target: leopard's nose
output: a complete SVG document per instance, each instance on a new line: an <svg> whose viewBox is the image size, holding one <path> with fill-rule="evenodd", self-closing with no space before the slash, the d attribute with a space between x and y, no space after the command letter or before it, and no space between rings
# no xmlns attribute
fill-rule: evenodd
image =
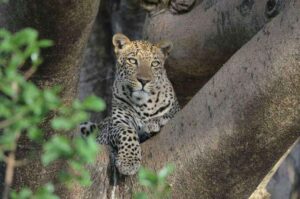
<svg viewBox="0 0 300 199"><path fill-rule="evenodd" d="M136 79L143 85L141 86L145 86L149 81L150 83L150 80L139 78Z"/></svg>

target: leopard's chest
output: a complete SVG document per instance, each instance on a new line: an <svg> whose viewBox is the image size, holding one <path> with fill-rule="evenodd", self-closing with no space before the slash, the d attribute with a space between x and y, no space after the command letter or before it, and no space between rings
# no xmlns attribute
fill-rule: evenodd
<svg viewBox="0 0 300 199"><path fill-rule="evenodd" d="M169 98L167 98L163 93L163 96L152 98L151 98L145 103L140 106L136 106L137 113L138 113L140 117L143 121L147 121L154 118L163 116L165 114L171 109L172 104L172 100Z"/></svg>
<svg viewBox="0 0 300 199"><path fill-rule="evenodd" d="M147 123L153 119L163 116L169 112L174 104L174 92L171 86L162 84L158 89L154 90L150 93L147 93L143 91L137 91L126 95L120 95L123 93L118 93L115 97L116 102L112 112L119 113L124 121L124 115L130 114L131 117L129 117L130 123L134 124L134 126L142 126ZM120 111L122 106L124 110L123 109L121 114ZM123 96L119 98L118 96Z"/></svg>

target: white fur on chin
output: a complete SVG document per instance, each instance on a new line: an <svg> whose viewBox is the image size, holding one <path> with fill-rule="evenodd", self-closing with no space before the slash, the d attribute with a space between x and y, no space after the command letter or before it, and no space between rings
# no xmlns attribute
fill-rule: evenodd
<svg viewBox="0 0 300 199"><path fill-rule="evenodd" d="M137 104L141 105L142 104L147 102L150 96L149 93L142 90L138 91L134 91L132 94L133 101Z"/></svg>

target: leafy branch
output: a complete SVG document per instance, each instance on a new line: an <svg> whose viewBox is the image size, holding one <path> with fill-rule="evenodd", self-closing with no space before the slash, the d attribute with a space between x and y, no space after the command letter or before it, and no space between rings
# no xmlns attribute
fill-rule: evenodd
<svg viewBox="0 0 300 199"><path fill-rule="evenodd" d="M90 96L82 102L78 100L74 100L70 106L65 106L59 96L60 88L56 87L43 89L38 88L30 79L42 62L41 53L42 48L50 47L53 43L49 40L38 40L38 32L33 29L27 28L13 34L4 29L0 29L0 160L6 161L6 168L5 189L3 195L3 199L12 198L59 198L54 193L54 186L50 183L43 186L34 193L26 187L18 192L11 192L11 188L14 172L14 167L22 165L20 162L26 164L23 160L16 160L17 143L22 134L31 140L43 144L43 153L41 160L44 166L47 166L59 159L65 159L70 168L68 171L61 171L60 178L63 183L70 184L76 182L86 186L90 184L90 177L88 172L84 168L85 164L92 163L98 152L98 145L95 140L91 137L86 140L76 137L71 140L64 132L72 130L80 123L88 119L88 115L87 111L101 111L105 109L105 105L103 101L95 96ZM50 112L55 113L56 116L51 120L50 125L53 130L62 133L53 135L48 141L44 142L44 132L40 127L44 120Z"/></svg>

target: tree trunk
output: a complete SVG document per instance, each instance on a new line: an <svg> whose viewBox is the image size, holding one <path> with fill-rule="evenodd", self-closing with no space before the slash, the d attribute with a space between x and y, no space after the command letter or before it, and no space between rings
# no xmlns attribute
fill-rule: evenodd
<svg viewBox="0 0 300 199"><path fill-rule="evenodd" d="M38 30L41 38L45 38L53 40L55 45L51 48L44 51L42 55L44 60L38 71L34 76L33 79L41 88L45 88L56 85L60 85L63 89L61 93L61 96L65 104L69 103L77 96L77 87L79 68L82 58L82 53L87 41L93 22L98 10L99 0L62 0L47 1L33 0L14 0L0 6L0 23L1 27L6 27L12 31L16 31L25 27L32 27ZM41 153L40 146L35 145L26 140L22 140L19 145L17 157L21 159L25 159L29 162L24 166L16 169L14 183L14 187L18 189L24 186L34 189L50 181L56 183L56 173L65 166L63 162L61 162L44 169L39 160ZM54 133L49 127L47 120L42 127L48 136ZM63 187L59 185L57 191L64 199Z"/></svg>
<svg viewBox="0 0 300 199"><path fill-rule="evenodd" d="M228 60L223 66L195 96L179 114L164 128L160 134L143 145L143 165L150 168L159 169L168 162L173 162L176 166L176 172L170 177L173 193L172 198L248 198L259 183L273 165L296 139L300 132L300 51L300 35L299 18L300 0L294 0L286 4L286 8ZM83 191L73 192L72 198L112 198L112 194L118 198L131 198L132 193L141 190L134 177L119 178L117 183L107 177L103 165L107 164L109 158L103 155L95 165L91 165L93 172L94 184ZM101 186L104 182L108 184L110 179L112 184L103 190Z"/></svg>
<svg viewBox="0 0 300 199"><path fill-rule="evenodd" d="M168 39L174 42L174 49L168 58L167 67L168 74L179 97L180 104L186 104L191 98L217 71L231 56L257 33L261 28L284 8L287 1L281 0L232 0L228 1L212 0L198 0L190 12L180 15L173 15L168 8L165 11L155 15L150 15L146 21L145 28L145 38L155 42L164 39ZM169 1L181 3L188 1L174 0ZM162 3L165 1L157 1Z"/></svg>

